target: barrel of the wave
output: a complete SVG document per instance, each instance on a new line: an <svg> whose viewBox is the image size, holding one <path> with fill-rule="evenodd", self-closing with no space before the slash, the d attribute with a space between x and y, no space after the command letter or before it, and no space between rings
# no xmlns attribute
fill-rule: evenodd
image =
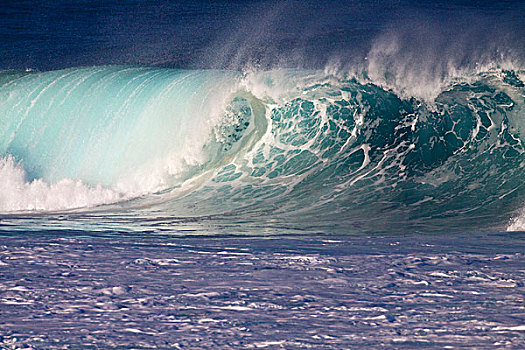
<svg viewBox="0 0 525 350"><path fill-rule="evenodd" d="M189 71L166 69L127 67L94 67L46 72L0 72L0 157L13 159L26 172L25 177L28 182L40 179L51 184L66 179L73 179L92 186L100 185L116 189L124 193L140 194L160 190L191 167L201 165L207 161L206 144L210 142L211 135L234 91L238 77L238 73L219 71Z"/></svg>

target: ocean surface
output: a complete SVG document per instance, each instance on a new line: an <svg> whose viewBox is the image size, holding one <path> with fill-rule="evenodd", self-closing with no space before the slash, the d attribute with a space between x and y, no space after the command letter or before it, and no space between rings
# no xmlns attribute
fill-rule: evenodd
<svg viewBox="0 0 525 350"><path fill-rule="evenodd" d="M267 349L442 348L516 349L525 347L525 34L525 4L521 1L145 1L27 1L0 4L0 348L82 348Z"/></svg>

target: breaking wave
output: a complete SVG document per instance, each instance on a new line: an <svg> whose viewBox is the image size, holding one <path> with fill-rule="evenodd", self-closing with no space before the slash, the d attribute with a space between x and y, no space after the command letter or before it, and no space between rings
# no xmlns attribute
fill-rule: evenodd
<svg viewBox="0 0 525 350"><path fill-rule="evenodd" d="M100 212L122 208L139 211L154 208L157 215L183 217L221 215L252 221L262 218L285 225L316 229L328 226L347 232L357 231L428 230L461 228L524 229L519 213L524 201L523 168L525 161L523 135L525 123L523 70L517 69L487 68L468 74L457 74L446 82L430 86L396 85L382 74L346 74L329 70L302 70L284 69L248 72L216 70L182 70L158 68L106 66L45 72L0 72L0 206L1 213L64 211L97 207Z"/></svg>

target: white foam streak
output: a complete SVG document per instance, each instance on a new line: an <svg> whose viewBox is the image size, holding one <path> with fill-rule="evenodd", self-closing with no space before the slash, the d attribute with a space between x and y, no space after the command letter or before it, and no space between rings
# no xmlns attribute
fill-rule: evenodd
<svg viewBox="0 0 525 350"><path fill-rule="evenodd" d="M29 182L25 180L26 174L22 166L16 163L12 156L5 158L0 158L0 212L27 211L43 210L48 211L70 209L84 207L93 207L99 205L113 203L125 199L124 195L115 191L103 187L99 185L94 187L89 186L77 180L68 179L64 179L52 184L47 183L40 179Z"/></svg>
<svg viewBox="0 0 525 350"><path fill-rule="evenodd" d="M507 231L525 231L525 208L520 215L512 219L510 223L507 228Z"/></svg>

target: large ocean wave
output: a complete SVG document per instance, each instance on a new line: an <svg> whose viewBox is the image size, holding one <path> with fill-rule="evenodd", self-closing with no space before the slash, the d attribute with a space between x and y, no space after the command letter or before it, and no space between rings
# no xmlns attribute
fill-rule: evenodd
<svg viewBox="0 0 525 350"><path fill-rule="evenodd" d="M350 73L332 69L318 70L277 69L268 71L180 70L160 68L107 66L44 72L1 71L0 77L0 211L4 216L16 213L82 212L88 209L100 212L126 210L161 216L194 217L227 216L236 220L272 222L311 230L327 226L347 232L358 231L432 230L525 228L519 212L525 201L523 181L525 120L523 70L479 67L476 71L458 72L437 84L424 80L424 84L379 72Z"/></svg>

